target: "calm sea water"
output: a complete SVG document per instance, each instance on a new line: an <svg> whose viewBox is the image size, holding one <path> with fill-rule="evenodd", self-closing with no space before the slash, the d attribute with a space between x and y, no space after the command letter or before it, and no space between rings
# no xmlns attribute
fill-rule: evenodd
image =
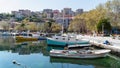
<svg viewBox="0 0 120 68"><path fill-rule="evenodd" d="M57 58L53 58L49 56L49 51L52 49L64 49L60 47L58 47L60 48L56 47L47 46L46 41L42 41L28 42L22 42L16 41L12 38L6 37L1 37L0 40L0 68L120 68L120 58L110 55L110 56L104 58L92 59L73 59ZM13 64L13 60L14 60L19 64L21 65Z"/></svg>

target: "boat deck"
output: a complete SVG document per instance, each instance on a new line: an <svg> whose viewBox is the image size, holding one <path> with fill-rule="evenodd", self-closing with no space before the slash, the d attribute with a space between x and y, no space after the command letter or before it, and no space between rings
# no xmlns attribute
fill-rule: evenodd
<svg viewBox="0 0 120 68"><path fill-rule="evenodd" d="M88 47L92 45L90 44L77 44L73 45L69 45L68 48L73 48L84 47Z"/></svg>

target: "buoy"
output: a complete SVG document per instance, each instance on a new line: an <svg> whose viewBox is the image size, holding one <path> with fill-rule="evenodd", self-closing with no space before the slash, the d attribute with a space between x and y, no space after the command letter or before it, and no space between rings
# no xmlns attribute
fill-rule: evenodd
<svg viewBox="0 0 120 68"><path fill-rule="evenodd" d="M14 63L12 64L16 64L16 60L11 61Z"/></svg>
<svg viewBox="0 0 120 68"><path fill-rule="evenodd" d="M16 62L16 60L11 61L14 63L12 64L22 65L20 63Z"/></svg>

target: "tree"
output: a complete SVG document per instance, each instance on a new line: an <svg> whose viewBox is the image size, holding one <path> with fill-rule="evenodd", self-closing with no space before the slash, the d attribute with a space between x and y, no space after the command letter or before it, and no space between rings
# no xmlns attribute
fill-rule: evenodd
<svg viewBox="0 0 120 68"><path fill-rule="evenodd" d="M23 30L28 30L27 26L29 21L28 19L23 19L25 20L21 20L23 21L19 24L21 25L16 26L15 29L18 30L25 31Z"/></svg>
<svg viewBox="0 0 120 68"><path fill-rule="evenodd" d="M27 30L36 31L37 31L37 26L35 22L29 22L26 26Z"/></svg>
<svg viewBox="0 0 120 68"><path fill-rule="evenodd" d="M37 27L38 31L45 32L45 25L44 27L45 23L37 23Z"/></svg>
<svg viewBox="0 0 120 68"><path fill-rule="evenodd" d="M45 22L44 25L44 30L45 32L49 32L50 30L50 28L48 22Z"/></svg>
<svg viewBox="0 0 120 68"><path fill-rule="evenodd" d="M0 24L4 31L5 30L9 30L9 23L6 21L1 21Z"/></svg>
<svg viewBox="0 0 120 68"><path fill-rule="evenodd" d="M109 1L105 3L105 7L107 10L107 17L109 18L112 25L112 26L117 27L119 27L120 25L120 0L112 0L110 1Z"/></svg>
<svg viewBox="0 0 120 68"><path fill-rule="evenodd" d="M57 23L53 23L51 27L52 31L53 32L57 32L57 33L61 31L62 30L62 26L61 25Z"/></svg>
<svg viewBox="0 0 120 68"><path fill-rule="evenodd" d="M22 30L27 30L26 25L25 23L20 23L20 25L17 25L15 28L15 30L19 30L24 31Z"/></svg>
<svg viewBox="0 0 120 68"><path fill-rule="evenodd" d="M86 33L87 29L86 27L86 23L85 20L81 19L74 19L70 24L68 30L68 31L72 31L76 32L80 33L78 32L82 33Z"/></svg>
<svg viewBox="0 0 120 68"><path fill-rule="evenodd" d="M45 25L45 27L47 32L51 32L52 31L51 27L54 22L48 21L50 22L46 22Z"/></svg>
<svg viewBox="0 0 120 68"><path fill-rule="evenodd" d="M6 20L7 19L8 20L12 17L14 16L8 13L0 13L0 20Z"/></svg>
<svg viewBox="0 0 120 68"><path fill-rule="evenodd" d="M97 6L96 9L91 10L87 12L85 12L82 14L75 16L75 19L81 19L85 20L86 24L86 28L90 30L89 31L93 32L91 31L97 31L97 28L96 27L98 22L101 18L105 18L106 14L106 10L102 4L101 4Z"/></svg>
<svg viewBox="0 0 120 68"><path fill-rule="evenodd" d="M97 25L97 27L98 33L100 33L105 32L110 33L112 28L110 22L109 23L108 19L103 19L99 20L99 21Z"/></svg>

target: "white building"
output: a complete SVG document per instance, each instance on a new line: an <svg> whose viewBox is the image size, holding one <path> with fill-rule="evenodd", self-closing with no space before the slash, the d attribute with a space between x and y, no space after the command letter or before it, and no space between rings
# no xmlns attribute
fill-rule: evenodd
<svg viewBox="0 0 120 68"><path fill-rule="evenodd" d="M29 10L20 10L18 11L14 11L10 12L14 15L15 15L16 18L20 18L28 16L31 16L31 11Z"/></svg>
<svg viewBox="0 0 120 68"><path fill-rule="evenodd" d="M60 17L60 13L59 10L53 10L53 19L55 20Z"/></svg>
<svg viewBox="0 0 120 68"><path fill-rule="evenodd" d="M44 9L43 12L44 15L46 15L46 18L51 19L53 16L53 12L52 11L54 10L50 9Z"/></svg>
<svg viewBox="0 0 120 68"><path fill-rule="evenodd" d="M31 12L32 17L34 15L38 17L38 18L42 18L42 13L38 11L34 12Z"/></svg>
<svg viewBox="0 0 120 68"><path fill-rule="evenodd" d="M56 17L56 22L58 23L62 23L60 24L64 25L64 29L67 29L69 25L71 20L72 20L75 15L71 8L64 8L61 12L61 13L57 19Z"/></svg>
<svg viewBox="0 0 120 68"><path fill-rule="evenodd" d="M77 9L75 13L75 15L82 14L83 13L83 9Z"/></svg>

